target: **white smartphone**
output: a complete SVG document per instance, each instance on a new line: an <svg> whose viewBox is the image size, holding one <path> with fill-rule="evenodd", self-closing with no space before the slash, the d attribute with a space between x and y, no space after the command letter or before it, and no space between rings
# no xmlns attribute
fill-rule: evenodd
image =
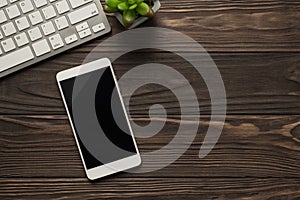
<svg viewBox="0 0 300 200"><path fill-rule="evenodd" d="M92 180L106 176L117 172L126 170L141 165L141 159L128 118L126 111L112 66L108 58L104 58L99 60L57 73L57 79L62 98L65 106L85 170L88 178Z"/></svg>

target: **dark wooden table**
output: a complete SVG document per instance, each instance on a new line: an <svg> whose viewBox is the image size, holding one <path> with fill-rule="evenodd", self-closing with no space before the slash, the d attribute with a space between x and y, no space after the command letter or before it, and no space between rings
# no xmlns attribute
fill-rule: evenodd
<svg viewBox="0 0 300 200"><path fill-rule="evenodd" d="M161 10L154 18L142 26L154 26L170 28L184 33L193 38L207 49L219 68L224 81L228 98L228 113L224 129L219 141L212 152L204 159L198 159L199 148L203 140L210 118L210 99L205 84L182 59L169 52L147 51L138 51L124 56L113 64L118 77L138 64L154 61L172 66L188 78L198 96L202 116L198 135L191 146L179 160L164 169L155 172L142 174L133 174L121 173L91 184L85 176L75 143L55 80L55 75L58 71L80 65L87 54L98 44L105 39L124 30L114 18L109 17L113 29L111 34L93 41L0 80L0 199L99 199L103 198L120 199L239 199L300 199L300 30L300 0L247 0L233 1L211 0L207 1L195 0L163 0ZM179 119L179 111L176 99L166 88L150 86L141 87L131 99L130 111L134 120L144 123L148 122L148 107L160 101L167 110L170 119ZM138 139L138 145L141 152L148 152L162 147L172 139L178 125L175 120L170 120L160 134L150 139Z"/></svg>

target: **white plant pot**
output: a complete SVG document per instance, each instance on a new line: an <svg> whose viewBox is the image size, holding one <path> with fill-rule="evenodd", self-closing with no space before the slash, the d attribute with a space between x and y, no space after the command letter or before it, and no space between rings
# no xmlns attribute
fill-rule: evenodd
<svg viewBox="0 0 300 200"><path fill-rule="evenodd" d="M134 21L134 23L127 29L131 29L136 27L143 23L149 19L149 17L140 17L138 18ZM160 1L158 0L153 0L153 6L152 8L155 14L158 11L161 6ZM122 19L122 14L118 12L116 13L114 13L114 15L123 26L124 26Z"/></svg>

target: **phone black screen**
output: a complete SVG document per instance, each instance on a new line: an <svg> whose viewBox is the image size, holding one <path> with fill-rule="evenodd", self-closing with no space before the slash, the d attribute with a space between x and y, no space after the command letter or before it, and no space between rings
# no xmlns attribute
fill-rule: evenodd
<svg viewBox="0 0 300 200"><path fill-rule="evenodd" d="M80 75L76 77L61 81L60 84L62 91L77 138L87 170L89 169L134 155L137 153L127 121L124 109L119 95L113 95L113 91L116 92L115 87L116 87L112 72L110 66Z"/></svg>

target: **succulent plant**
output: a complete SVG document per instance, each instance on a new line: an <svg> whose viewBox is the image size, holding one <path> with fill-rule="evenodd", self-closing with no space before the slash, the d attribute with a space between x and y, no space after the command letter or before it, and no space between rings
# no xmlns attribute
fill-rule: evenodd
<svg viewBox="0 0 300 200"><path fill-rule="evenodd" d="M104 6L104 10L109 13L120 12L123 14L122 20L125 27L130 27L138 16L153 17L154 13L150 4L153 0L106 0L105 3L106 3Z"/></svg>

